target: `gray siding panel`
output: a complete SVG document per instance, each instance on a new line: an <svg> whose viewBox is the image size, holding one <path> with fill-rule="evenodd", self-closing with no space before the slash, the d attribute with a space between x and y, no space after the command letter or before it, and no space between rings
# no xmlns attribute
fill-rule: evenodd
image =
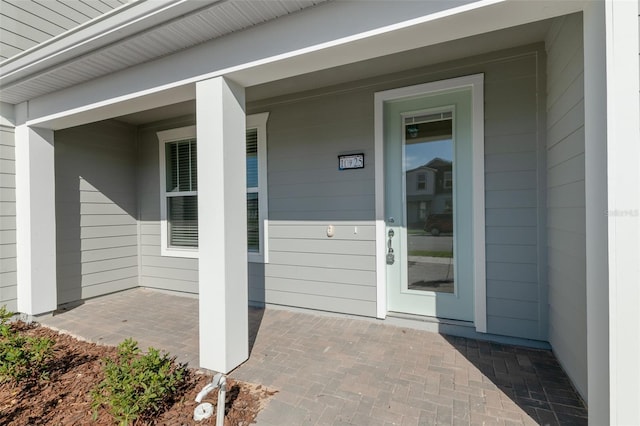
<svg viewBox="0 0 640 426"><path fill-rule="evenodd" d="M336 312L347 312L351 314L366 316L371 316L376 309L376 303L359 299L353 299L341 298L333 296L313 295L279 291L267 289L265 296L268 303L291 306L296 306L313 309Z"/></svg>
<svg viewBox="0 0 640 426"><path fill-rule="evenodd" d="M545 97L538 90L544 80L544 70L540 68L544 61L544 52L537 46L533 52L519 55L488 67L485 88L485 174L487 309L487 331L493 333L542 340L546 340L544 297L541 287L540 276L541 263L539 257L541 232L538 226L542 212L540 204L541 193L544 189L539 187L540 154L544 138L540 133L540 110ZM493 66L501 66L502 70L496 70ZM488 74L492 71L496 73L493 77Z"/></svg>
<svg viewBox="0 0 640 426"><path fill-rule="evenodd" d="M278 252L270 249L270 264L278 265L303 266L333 268L344 269L348 270L351 269L369 271L375 269L375 260L374 253L367 255L356 255L328 254L320 252L310 253L288 252Z"/></svg>
<svg viewBox="0 0 640 426"><path fill-rule="evenodd" d="M270 303L304 307L312 309L375 316L376 310L375 264L374 183L372 123L373 117L372 93L362 92L322 96L318 98L281 104L266 108L270 113L268 127L269 239L269 264L265 264L265 302ZM365 169L341 172L337 168L337 155L349 152L363 152L365 156ZM335 235L332 239L326 236L327 227L334 224Z"/></svg>
<svg viewBox="0 0 640 426"><path fill-rule="evenodd" d="M15 200L15 145L14 128L6 126L0 126L0 306L6 305L8 310L17 311L17 285L16 272L17 268L16 259L16 233Z"/></svg>
<svg viewBox="0 0 640 426"><path fill-rule="evenodd" d="M282 265L270 265L269 270L269 277L274 278L297 279L306 279L313 276L322 276L327 282L367 286L376 288L376 275L374 271L349 269L329 269L313 267Z"/></svg>
<svg viewBox="0 0 640 426"><path fill-rule="evenodd" d="M57 273L58 303L65 303L131 288L138 286L138 238L136 194L136 145L134 128L115 122L102 122L55 132L57 251Z"/></svg>
<svg viewBox="0 0 640 426"><path fill-rule="evenodd" d="M525 335L538 335L539 321L533 320L510 318L506 321L504 316L498 316L488 315L487 320L487 327L495 334L511 336Z"/></svg>
<svg viewBox="0 0 640 426"><path fill-rule="evenodd" d="M265 265L261 263L249 263L248 268L248 294L250 305L263 306L265 302Z"/></svg>
<svg viewBox="0 0 640 426"><path fill-rule="evenodd" d="M548 58L547 67L547 193L548 213L547 228L549 300L549 340L557 357L581 394L586 400L587 384L586 304L585 201L584 116L584 96L582 19L579 14L555 19L546 41Z"/></svg>

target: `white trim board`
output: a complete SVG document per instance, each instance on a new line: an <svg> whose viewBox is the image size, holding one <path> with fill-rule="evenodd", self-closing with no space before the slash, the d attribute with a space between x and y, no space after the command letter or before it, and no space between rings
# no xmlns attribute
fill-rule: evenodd
<svg viewBox="0 0 640 426"><path fill-rule="evenodd" d="M268 203L267 160L267 137L266 128L269 115L269 112L264 112L246 116L246 129L257 129L258 135L258 187L257 191L252 191L259 193L259 235L260 241L259 252L248 252L248 261L252 263L268 263Z"/></svg>
<svg viewBox="0 0 640 426"><path fill-rule="evenodd" d="M474 289L474 324L477 332L487 333L486 294L485 215L484 190L484 99L483 94L484 74L477 74L467 76L394 89L375 93L374 107L375 137L374 145L375 157L375 206L376 228L376 268L377 290L377 317L383 319L387 316L385 238L385 220L384 134L383 130L384 114L384 103L393 100L407 99L464 88L471 88L472 93L473 175L473 215Z"/></svg>

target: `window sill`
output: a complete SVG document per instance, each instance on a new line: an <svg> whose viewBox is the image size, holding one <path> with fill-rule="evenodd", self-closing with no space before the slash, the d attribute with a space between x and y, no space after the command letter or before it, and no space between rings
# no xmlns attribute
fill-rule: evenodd
<svg viewBox="0 0 640 426"><path fill-rule="evenodd" d="M199 251L196 249L191 249L169 248L163 248L161 251L161 256L166 257L194 258L197 259L199 258Z"/></svg>

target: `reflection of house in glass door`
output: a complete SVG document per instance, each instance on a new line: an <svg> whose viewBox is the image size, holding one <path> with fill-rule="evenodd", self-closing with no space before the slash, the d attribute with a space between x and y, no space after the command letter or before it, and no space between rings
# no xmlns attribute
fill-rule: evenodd
<svg viewBox="0 0 640 426"><path fill-rule="evenodd" d="M408 271L408 289L445 292L450 293L454 292L453 225L453 148L452 112L405 117L404 153L406 170L405 175Z"/></svg>
<svg viewBox="0 0 640 426"><path fill-rule="evenodd" d="M433 152L443 148L447 150L447 145L451 145L451 140L443 140L429 143L427 147L422 147L420 155L426 156L413 158L429 159L428 163L410 170L406 171L407 217L407 224L410 229L421 229L437 237L441 233L453 233L452 215L453 211L452 190L453 186L452 169L453 163L451 159L445 159L438 157L428 157L437 153ZM407 144L406 151L419 151L411 145Z"/></svg>

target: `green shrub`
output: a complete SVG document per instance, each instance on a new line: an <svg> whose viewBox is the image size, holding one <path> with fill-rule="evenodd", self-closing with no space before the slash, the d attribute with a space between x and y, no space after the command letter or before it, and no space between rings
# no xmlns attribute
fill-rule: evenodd
<svg viewBox="0 0 640 426"><path fill-rule="evenodd" d="M0 383L8 381L13 379L18 382L23 380L48 379L48 365L53 356L53 347L54 343L51 339L39 337L26 337L12 327L10 320L14 314L6 310L5 306L0 307Z"/></svg>
<svg viewBox="0 0 640 426"><path fill-rule="evenodd" d="M115 360L109 358L103 359L104 380L95 387L92 391L94 419L97 418L98 410L102 405L121 425L129 425L137 418L151 415L158 412L182 383L185 378L185 372L183 367L177 367L171 358L165 353L161 354L157 349L149 348L148 353L142 356L135 340L127 339L118 346L118 353Z"/></svg>

